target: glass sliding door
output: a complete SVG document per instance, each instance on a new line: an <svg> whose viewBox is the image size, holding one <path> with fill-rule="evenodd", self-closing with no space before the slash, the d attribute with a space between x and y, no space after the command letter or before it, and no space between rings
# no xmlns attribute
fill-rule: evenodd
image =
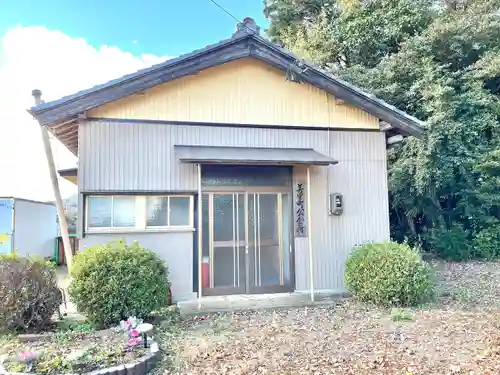
<svg viewBox="0 0 500 375"><path fill-rule="evenodd" d="M249 273L249 293L268 293L286 291L287 287L287 283L285 283L285 268L289 270L288 254L289 248L285 248L285 237L288 237L290 233L284 224L284 215L282 202L284 194L278 193L249 193L248 198L249 248L248 259L250 272Z"/></svg>
<svg viewBox="0 0 500 375"><path fill-rule="evenodd" d="M247 293L263 293L284 292L293 290L291 271L291 240L292 210L290 193L245 191L241 192L221 193L217 192L205 193L203 199L203 214L204 218L203 233L203 295L217 295Z"/></svg>
<svg viewBox="0 0 500 375"><path fill-rule="evenodd" d="M246 289L245 278L245 227L244 223L245 213L245 195L240 193L223 193L219 194L204 194L203 204L205 221L203 229L204 237L202 275L205 282L203 286L205 295L219 295L241 293L245 293Z"/></svg>

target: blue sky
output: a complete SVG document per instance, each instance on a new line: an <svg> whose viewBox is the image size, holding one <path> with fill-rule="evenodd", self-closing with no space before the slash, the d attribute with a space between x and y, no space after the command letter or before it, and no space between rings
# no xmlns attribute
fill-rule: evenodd
<svg viewBox="0 0 500 375"><path fill-rule="evenodd" d="M33 104L32 89L42 89L44 100L49 101L113 79L230 37L237 23L209 0L41 0L0 0L0 176L10 176L0 179L0 196L15 196L38 200L54 199L38 123L25 111ZM267 23L263 15L263 0L215 0L240 20L248 16L253 17L263 30L267 28ZM77 158L61 144L55 140L52 145L57 169L75 167ZM64 196L75 194L76 186L60 178L60 187Z"/></svg>
<svg viewBox="0 0 500 375"><path fill-rule="evenodd" d="M165 56L176 56L228 37L234 29L236 21L208 0L88 0L0 0L0 36L9 29L19 24L23 26L44 26L48 29L58 30L71 37L85 39L91 46L109 45L118 47L122 50L137 55L143 53ZM219 4L241 20L247 16L253 17L263 30L267 27L267 22L263 14L263 0L216 0Z"/></svg>

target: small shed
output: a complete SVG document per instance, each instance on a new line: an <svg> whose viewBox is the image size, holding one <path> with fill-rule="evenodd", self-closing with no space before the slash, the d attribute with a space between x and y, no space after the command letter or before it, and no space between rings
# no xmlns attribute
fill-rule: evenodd
<svg viewBox="0 0 500 375"><path fill-rule="evenodd" d="M54 254L55 240L58 234L57 227L57 212L55 204L51 202L44 202L12 197L0 197L0 253L9 253L16 250L22 255L38 255L44 258L52 258Z"/></svg>

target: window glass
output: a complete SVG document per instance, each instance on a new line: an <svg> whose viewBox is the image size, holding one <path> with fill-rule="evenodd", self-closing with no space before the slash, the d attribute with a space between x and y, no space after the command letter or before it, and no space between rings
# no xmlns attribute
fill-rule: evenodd
<svg viewBox="0 0 500 375"><path fill-rule="evenodd" d="M147 197L147 226L168 226L168 197Z"/></svg>
<svg viewBox="0 0 500 375"><path fill-rule="evenodd" d="M111 227L112 221L112 197L88 197L88 228L94 228Z"/></svg>
<svg viewBox="0 0 500 375"><path fill-rule="evenodd" d="M119 197L115 196L113 199L113 227L135 227L135 197Z"/></svg>
<svg viewBox="0 0 500 375"><path fill-rule="evenodd" d="M202 186L253 186L292 187L292 168L287 166L259 166L221 165L204 165L202 169Z"/></svg>
<svg viewBox="0 0 500 375"><path fill-rule="evenodd" d="M137 230L144 230L148 227L188 226L192 225L191 203L192 196L89 196L87 200L88 213L87 224L87 228L133 228Z"/></svg>
<svg viewBox="0 0 500 375"><path fill-rule="evenodd" d="M182 196L170 196L170 226L188 226L190 223L190 197Z"/></svg>

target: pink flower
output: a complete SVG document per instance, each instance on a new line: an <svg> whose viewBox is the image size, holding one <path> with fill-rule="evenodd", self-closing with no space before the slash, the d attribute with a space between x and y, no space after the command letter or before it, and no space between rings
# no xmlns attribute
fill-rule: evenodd
<svg viewBox="0 0 500 375"><path fill-rule="evenodd" d="M130 339L127 343L128 346L136 346L140 344L141 342L141 338L139 337L135 337L137 338Z"/></svg>
<svg viewBox="0 0 500 375"><path fill-rule="evenodd" d="M140 332L136 329L132 329L129 333L129 337L136 337L140 335Z"/></svg>
<svg viewBox="0 0 500 375"><path fill-rule="evenodd" d="M19 358L21 362L30 362L38 358L39 356L38 352L27 350L25 351L24 351L19 354Z"/></svg>

